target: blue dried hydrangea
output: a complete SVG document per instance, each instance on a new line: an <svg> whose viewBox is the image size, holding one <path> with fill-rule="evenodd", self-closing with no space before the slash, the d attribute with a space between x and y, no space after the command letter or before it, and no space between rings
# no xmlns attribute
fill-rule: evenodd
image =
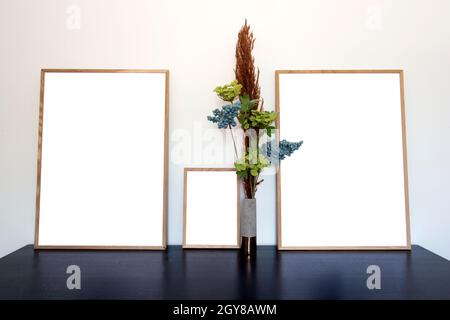
<svg viewBox="0 0 450 320"><path fill-rule="evenodd" d="M229 126L233 127L237 125L236 118L241 107L240 102L236 102L236 103L228 105L222 106L222 108L213 110L213 116L207 116L207 120L217 124L219 129L224 129L229 127Z"/></svg>
<svg viewBox="0 0 450 320"><path fill-rule="evenodd" d="M300 148L303 143L303 141L295 142L290 142L286 140L281 140L279 146L279 156L280 160L286 159L284 158L287 156L291 156L293 153L294 152Z"/></svg>
<svg viewBox="0 0 450 320"><path fill-rule="evenodd" d="M285 159L288 156L290 156L303 145L303 141L296 142L292 142L285 140L281 140L277 148L276 143L272 142L266 143L265 142L261 148L261 152L267 157L272 160L277 160L276 156L278 153L278 158L280 161ZM272 146L274 146L274 150L272 150Z"/></svg>

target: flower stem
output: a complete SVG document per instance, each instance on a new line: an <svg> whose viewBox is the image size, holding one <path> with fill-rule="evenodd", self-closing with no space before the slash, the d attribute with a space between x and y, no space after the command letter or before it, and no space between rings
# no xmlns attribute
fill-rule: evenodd
<svg viewBox="0 0 450 320"><path fill-rule="evenodd" d="M238 156L236 144L234 136L232 130L231 125L229 125L229 128L233 143L234 147L235 155L236 162L238 160Z"/></svg>

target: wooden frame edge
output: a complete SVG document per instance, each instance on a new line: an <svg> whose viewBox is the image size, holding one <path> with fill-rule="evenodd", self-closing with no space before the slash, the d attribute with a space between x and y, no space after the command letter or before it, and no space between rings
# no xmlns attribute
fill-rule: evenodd
<svg viewBox="0 0 450 320"><path fill-rule="evenodd" d="M35 211L35 223L34 244L34 248L37 249L39 248L39 235L40 213L40 198L41 176L42 147L43 121L44 92L45 82L45 70L41 68L40 77L40 97L39 104L38 127L38 142L37 165L36 190Z"/></svg>
<svg viewBox="0 0 450 320"><path fill-rule="evenodd" d="M213 249L219 249L223 250L230 249L240 249L240 246L238 245L203 245L199 244L199 245L192 244L190 245L183 245L182 248L185 249L206 249L204 250Z"/></svg>
<svg viewBox="0 0 450 320"><path fill-rule="evenodd" d="M286 70L280 69L282 70L275 70L276 75L277 74L328 74L332 74L361 73L382 73L380 74L387 73L402 73L404 69L346 69L332 70L328 69L308 70Z"/></svg>
<svg viewBox="0 0 450 320"><path fill-rule="evenodd" d="M282 238L281 234L282 230L281 215L281 166L279 161L276 167L276 193L277 191L276 198L277 203L276 205L277 211L277 215L276 219L277 223L277 247L279 250L282 245ZM280 71L277 70L275 73L275 88L276 92L275 97L275 110L277 114L276 125L277 130L275 130L276 134L276 140L279 145L280 141L281 133L280 123L280 119L281 115L280 110L280 106L279 83L279 79Z"/></svg>
<svg viewBox="0 0 450 320"><path fill-rule="evenodd" d="M40 245L34 248L37 250L164 250L166 246L118 246L114 245L110 246L104 246L100 245L100 246L94 245L96 246L82 245Z"/></svg>
<svg viewBox="0 0 450 320"><path fill-rule="evenodd" d="M164 180L163 193L163 224L162 241L162 245L163 249L167 249L167 235L168 197L169 180L168 182L169 153L168 155L169 149L168 145L169 143L169 70L155 70L155 73L160 73L160 72L165 74L165 111L164 143L164 175L163 182Z"/></svg>
<svg viewBox="0 0 450 320"><path fill-rule="evenodd" d="M410 217L409 194L409 183L408 172L407 149L407 145L406 122L405 99L404 90L404 71L400 69L399 74L400 87L401 101L401 108L402 136L403 168L404 182L405 204L406 228L407 246L410 251L411 249L411 242Z"/></svg>
<svg viewBox="0 0 450 320"><path fill-rule="evenodd" d="M170 70L166 69L116 69L98 68L88 69L90 68L85 69L81 68L70 68L66 69L62 68L45 68L40 70L45 73L53 73L51 72L58 73L100 73L163 73L168 74Z"/></svg>
<svg viewBox="0 0 450 320"><path fill-rule="evenodd" d="M324 74L322 73L334 74L357 73L357 74L370 73L388 73L399 74L400 84L401 112L402 139L403 167L405 200L406 230L406 246L325 246L321 247L309 246L282 246L281 227L281 167L278 163L277 171L276 184L277 193L276 197L277 201L277 249L284 251L290 250L307 251L325 251L330 250L334 251L383 250L411 250L410 221L409 193L408 180L407 153L406 128L405 104L404 91L404 73L403 69L352 69L345 70L275 70L275 86L276 90L275 94L277 118L277 140L279 143L280 135L280 107L279 76L282 74Z"/></svg>
<svg viewBox="0 0 450 320"><path fill-rule="evenodd" d="M38 126L38 145L37 168L36 196L35 215L34 249L37 250L165 250L167 247L167 213L168 191L168 154L169 110L169 69L57 69L53 69L45 68L40 70L40 94ZM40 198L41 176L42 154L43 120L44 104L45 74L54 72L57 73L150 73L160 73L165 75L165 112L164 143L164 151L163 204L163 219L162 246L119 246L97 245L90 246L88 245L39 245Z"/></svg>
<svg viewBox="0 0 450 320"><path fill-rule="evenodd" d="M241 240L240 231L240 181L238 176L236 174L237 186L237 245L219 245L197 244L186 244L186 228L187 216L186 210L187 206L187 173L190 171L229 171L236 171L235 168L215 167L185 167L183 177L184 177L183 184L183 233L182 248L185 249L239 249Z"/></svg>
<svg viewBox="0 0 450 320"><path fill-rule="evenodd" d="M294 250L299 251L371 251L375 250L380 251L398 251L411 250L411 246L353 246L349 247L343 246L325 246L321 247L317 246L287 246L285 247L278 247L278 250L283 251L290 251Z"/></svg>

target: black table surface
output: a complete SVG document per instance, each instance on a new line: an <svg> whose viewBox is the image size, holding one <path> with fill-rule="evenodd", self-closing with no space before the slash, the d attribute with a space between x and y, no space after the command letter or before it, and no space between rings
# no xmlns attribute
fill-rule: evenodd
<svg viewBox="0 0 450 320"><path fill-rule="evenodd" d="M34 250L33 246L28 245L0 259L0 299L450 299L450 262L419 246L413 246L412 251L347 251L343 252L323 251L308 252L278 251L272 246L259 246L256 259L250 260L235 250L184 250L178 246L169 246L166 251L92 251ZM78 265L81 270L81 290L69 290L65 284L69 276L66 272L68 265ZM367 267L371 265L378 265L381 271L381 289L368 290L366 283L368 276Z"/></svg>

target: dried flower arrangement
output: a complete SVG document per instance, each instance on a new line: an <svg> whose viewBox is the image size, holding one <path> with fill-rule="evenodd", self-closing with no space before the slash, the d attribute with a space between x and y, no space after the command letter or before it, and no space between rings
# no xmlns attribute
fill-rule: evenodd
<svg viewBox="0 0 450 320"><path fill-rule="evenodd" d="M242 181L246 199L255 199L258 185L264 181L258 179L263 169L270 166L275 161L279 161L290 155L302 145L303 141L293 142L283 140L277 145L271 141L260 146L261 137L265 133L271 138L277 117L277 112L264 110L264 100L260 95L259 76L260 72L254 64L253 50L255 39L246 20L238 35L235 56L236 54L235 80L228 84L216 87L214 91L220 99L228 103L220 108L213 110L213 115L206 118L216 124L219 129L229 129L233 140L236 161L235 166L237 174ZM245 151L243 156L239 157L232 128L238 126L238 121L244 133L244 143Z"/></svg>

